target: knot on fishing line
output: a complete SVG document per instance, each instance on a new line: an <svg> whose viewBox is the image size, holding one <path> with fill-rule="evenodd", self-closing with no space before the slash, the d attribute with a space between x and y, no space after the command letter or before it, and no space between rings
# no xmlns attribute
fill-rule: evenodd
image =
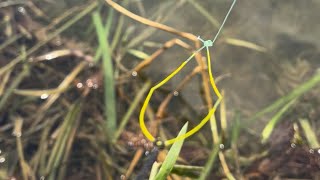
<svg viewBox="0 0 320 180"><path fill-rule="evenodd" d="M204 40L199 36L196 38L201 41L205 47L209 47L213 46L213 41L211 40Z"/></svg>
<svg viewBox="0 0 320 180"><path fill-rule="evenodd" d="M158 149L164 149L165 147L165 142L161 140L159 138L153 142L154 146L158 147Z"/></svg>

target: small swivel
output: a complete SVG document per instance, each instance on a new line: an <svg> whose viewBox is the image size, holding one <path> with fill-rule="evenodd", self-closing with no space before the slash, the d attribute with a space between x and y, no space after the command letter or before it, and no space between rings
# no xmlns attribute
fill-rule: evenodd
<svg viewBox="0 0 320 180"><path fill-rule="evenodd" d="M164 149L165 148L165 144L164 141L163 141L158 138L157 140L153 142L154 144L154 146L158 147L160 149Z"/></svg>
<svg viewBox="0 0 320 180"><path fill-rule="evenodd" d="M201 37L200 39L200 36L198 36L197 39L201 41L205 47L209 47L213 46L213 41L212 40L208 40L204 41Z"/></svg>

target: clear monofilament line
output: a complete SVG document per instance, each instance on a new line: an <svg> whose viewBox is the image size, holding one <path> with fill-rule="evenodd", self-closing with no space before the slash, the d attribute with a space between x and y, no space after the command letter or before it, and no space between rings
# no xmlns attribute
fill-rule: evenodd
<svg viewBox="0 0 320 180"><path fill-rule="evenodd" d="M228 18L228 17L232 10L236 2L236 0L233 0L233 2L230 7L221 25L213 40L211 41L214 43L222 30L226 21Z"/></svg>

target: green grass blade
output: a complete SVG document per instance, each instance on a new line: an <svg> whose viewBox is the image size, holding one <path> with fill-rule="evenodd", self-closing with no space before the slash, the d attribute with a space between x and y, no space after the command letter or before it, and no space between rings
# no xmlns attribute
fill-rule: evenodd
<svg viewBox="0 0 320 180"><path fill-rule="evenodd" d="M10 61L10 62L0 69L0 76L7 71L12 68L17 64L22 61L26 57L35 52L41 47L46 44L50 41L55 37L67 29L75 23L85 16L95 8L96 8L98 4L97 1L93 1L95 2L90 3L84 10L79 13L74 17L68 21L63 25L53 32L46 37L45 40L41 41L35 45L27 51L25 56L23 56L21 55Z"/></svg>
<svg viewBox="0 0 320 180"><path fill-rule="evenodd" d="M134 49L128 49L128 51L127 52L132 55L140 59L146 59L150 57L149 55L142 51Z"/></svg>
<svg viewBox="0 0 320 180"><path fill-rule="evenodd" d="M193 178L199 178L200 174L203 170L204 168L201 166L197 166L181 165L174 165L173 170L172 168L172 173L174 173L174 174L186 177Z"/></svg>
<svg viewBox="0 0 320 180"><path fill-rule="evenodd" d="M26 77L29 75L29 66L26 64L24 64L22 70L13 81L12 83L5 92L1 97L0 95L0 112L5 105L10 97L13 93L15 88L19 87L18 86L24 79ZM23 46L21 56L24 60L26 57L26 52L24 47ZM0 76L1 78L1 74Z"/></svg>
<svg viewBox="0 0 320 180"><path fill-rule="evenodd" d="M320 146L319 141L318 143L317 137L315 133L311 127L311 126L307 119L301 119L299 120L301 125L301 126L303 130L307 140L310 147L311 148L316 149L314 148L319 148Z"/></svg>
<svg viewBox="0 0 320 180"><path fill-rule="evenodd" d="M109 11L104 30L104 34L106 38L106 40L109 38L111 27L113 20L114 13L114 9L111 8ZM101 44L96 52L94 59L94 62L97 63L100 59L102 55L103 51ZM100 18L100 15L99 16Z"/></svg>
<svg viewBox="0 0 320 180"><path fill-rule="evenodd" d="M58 170L61 165L64 156L66 152L67 145L68 141L73 137L70 137L71 130L74 128L76 122L79 118L81 113L81 101L77 101L77 102L73 104L70 108L68 113L59 128L59 134L55 143L52 149L47 165L46 169L46 173L49 174L48 179L51 180L56 179L56 177Z"/></svg>
<svg viewBox="0 0 320 180"><path fill-rule="evenodd" d="M155 180L164 180L170 173L178 157L184 141L184 138L183 140L177 141L173 144L168 153L160 169L158 174L156 175ZM188 124L188 122L187 122L180 131L178 135L179 136L185 134L187 130Z"/></svg>
<svg viewBox="0 0 320 180"><path fill-rule="evenodd" d="M149 180L154 180L157 174L160 167L161 167L161 163L155 162L154 162L152 166L149 178Z"/></svg>
<svg viewBox="0 0 320 180"><path fill-rule="evenodd" d="M114 33L111 45L111 50L114 50L119 42L120 42L120 36L121 36L124 23L124 15L121 14L117 22L117 26L115 30L115 33ZM127 6L129 1L127 0L123 0L122 3L122 4L125 8Z"/></svg>
<svg viewBox="0 0 320 180"><path fill-rule="evenodd" d="M137 94L130 106L128 110L125 114L121 120L119 127L115 133L114 138L112 142L115 143L119 137L129 120L131 116L135 111L136 110L139 103L144 96L144 95L149 89L151 85L151 82L149 81L148 80Z"/></svg>
<svg viewBox="0 0 320 180"><path fill-rule="evenodd" d="M113 66L112 64L110 48L108 43L107 38L104 27L103 26L101 18L98 12L94 12L93 15L93 21L96 28L97 35L99 43L100 46L103 52L104 52L102 56L103 57L103 61L104 83L104 92L105 98L104 96L105 102L105 114L107 119L106 124L106 129L108 137L112 138L113 139L115 128L116 130L116 101L114 85Z"/></svg>
<svg viewBox="0 0 320 180"><path fill-rule="evenodd" d="M303 84L298 87L292 91L287 95L277 100L273 103L257 113L251 118L250 118L249 122L251 123L256 120L260 117L265 114L273 111L283 106L287 103L293 99L300 97L300 96L308 91L312 88L320 83L320 71L313 76L313 77Z"/></svg>
<svg viewBox="0 0 320 180"><path fill-rule="evenodd" d="M188 0L189 3L194 6L196 10L204 16L214 27L218 28L220 27L220 23L211 15L211 12L209 12L203 7L195 1L193 0Z"/></svg>
<svg viewBox="0 0 320 180"><path fill-rule="evenodd" d="M206 179L211 171L212 168L214 164L216 158L218 154L220 149L218 145L215 145L215 146L211 152L209 156L209 158L200 176L199 180L206 180Z"/></svg>
<svg viewBox="0 0 320 180"><path fill-rule="evenodd" d="M233 122L232 123L231 141L231 144L237 144L237 143L241 129L241 125L240 124L241 120L239 119L241 119L239 111L238 113L237 111Z"/></svg>
<svg viewBox="0 0 320 180"><path fill-rule="evenodd" d="M280 109L280 111L275 114L267 124L263 130L262 133L262 143L265 143L269 138L275 126L279 121L284 114L286 112L287 112L290 107L294 104L295 100L295 99L287 103L284 107Z"/></svg>

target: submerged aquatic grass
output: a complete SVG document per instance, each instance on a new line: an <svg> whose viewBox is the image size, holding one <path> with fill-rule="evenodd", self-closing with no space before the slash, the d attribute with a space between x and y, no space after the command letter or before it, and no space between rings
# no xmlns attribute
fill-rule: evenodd
<svg viewBox="0 0 320 180"><path fill-rule="evenodd" d="M114 135L114 133L117 127L116 102L115 89L114 76L114 72L112 63L111 58L111 51L108 41L108 34L110 26L109 24L106 29L105 27L104 29L100 15L98 12L94 12L93 15L93 21L96 28L99 44L101 48L102 54L102 60L104 79L104 101L105 105L106 127L106 134L107 134L109 138L113 139Z"/></svg>
<svg viewBox="0 0 320 180"><path fill-rule="evenodd" d="M294 171L306 170L305 176L300 175L294 178L313 179L312 173L316 171L317 164L318 130L316 107L319 99L313 90L320 82L319 77L313 77L303 83L265 109L260 111L247 122L252 112L244 105L255 106L248 98L240 96L242 91L255 91L250 76L261 77L259 72L245 76L237 85L250 83L250 86L231 86L234 80L239 80L238 75L230 65L227 59L232 59L232 63L243 74L254 65L246 61L259 56L259 64L270 53L276 60L281 59L273 49L261 46L264 33L259 32L259 39L252 39L248 34L241 36L246 25L242 26L243 4L239 4L234 15L241 28L235 23L232 28L228 28L218 42L214 58L218 61L212 69L216 74L232 73L231 78L219 82L218 86L226 90L220 105L215 105L216 117L210 114L205 121L197 121L214 104L209 87L211 77L208 73L211 57L198 53L194 56L197 61L197 66L181 80L178 85L160 87L153 97L146 109L146 125L154 139L171 139L182 125L181 133L187 134L187 127L182 124L186 121L194 127L201 123L187 142L184 138L175 139L166 144L173 143L167 155L165 150L153 156L153 166L141 160L145 150L151 151L152 147L163 144L149 142L140 133L138 119L139 111L146 93L161 74L166 72L164 68L172 67L168 62L176 61L200 48L202 42L206 49L213 41L205 41L190 33L177 30L182 27L178 22L182 12L194 13L186 21L189 28L206 36L218 27L223 8L232 1L210 2L195 0L159 1L153 9L148 9L147 4L140 1L116 1L106 0L108 7L94 0L85 5L73 6L72 2L64 3L67 7L62 14L54 18L35 12L45 10L37 1L29 1L25 5L27 10L31 10L31 20L41 27L35 30L26 28L28 34L23 34L21 20L17 21L13 15L15 7L0 8L0 26L14 29L9 36L0 31L1 46L0 91L0 179L16 178L29 179L117 179L121 178L134 179L141 172L153 179L179 179L184 178L199 179L250 179L253 173L257 178L259 174L256 167L263 168L267 161L267 167L289 167L298 157L299 163L308 162L305 167ZM265 131L257 133L251 123L259 120L275 113L266 124ZM190 88L193 92L194 88L199 90L197 95L203 102L200 106L185 94ZM279 135L280 144L270 138L271 133L277 134L276 130L286 125ZM194 18L203 18L201 28L190 23ZM85 36L78 38L76 31L81 30L84 25ZM269 154L281 147L280 157ZM91 88L85 83L95 81L97 89ZM266 173L262 176L279 176L270 169L271 175ZM270 142L271 146L259 142L261 135L265 142ZM140 26L134 19L144 16L138 20L146 25ZM202 124L210 120L210 130ZM308 50L308 56L301 55L293 58L310 58ZM46 59L45 55L60 54L60 55ZM26 51L19 52L21 46L26 46ZM255 28L251 28L249 32L255 34ZM43 31L44 37L36 36ZM56 40L61 41L59 45L54 44ZM19 135L12 137L12 131ZM292 139L291 132L293 126L294 134ZM303 75L310 73L304 69ZM264 96L260 92L254 95ZM148 167L146 171L139 167ZM130 14L129 9L137 15ZM73 29L77 25L82 27ZM200 73L202 79L197 78ZM292 123L287 120L297 121ZM229 91L234 88L235 92Z"/></svg>
<svg viewBox="0 0 320 180"><path fill-rule="evenodd" d="M161 167L159 171L153 179L152 177L149 179L159 180L166 179L168 175L169 175L179 156L184 140L185 139L181 139L181 140L176 141L171 147L163 163L162 163ZM187 131L188 123L186 123L179 132L178 137L186 133Z"/></svg>

